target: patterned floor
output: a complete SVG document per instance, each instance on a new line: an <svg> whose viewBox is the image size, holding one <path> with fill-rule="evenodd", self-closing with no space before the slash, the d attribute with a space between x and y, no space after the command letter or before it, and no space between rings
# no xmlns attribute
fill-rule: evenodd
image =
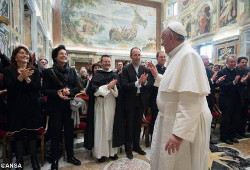
<svg viewBox="0 0 250 170"><path fill-rule="evenodd" d="M85 150L82 146L83 146L83 137L78 137L75 141L75 157L82 161L82 166L74 166L64 161L61 157L59 164L60 170L78 170L82 169L87 170L150 170L150 164L149 160L150 154L150 148L145 148L145 141L141 139L141 145L143 149L147 153L145 156L139 155L133 152L134 156L134 160L130 160L126 157L123 146L123 152L118 154L119 159L115 161L108 159L103 163L98 163L96 159L91 156L90 152ZM218 143L220 144L210 146L210 157L209 170L250 170L250 138L245 139L241 139L239 144L229 145L222 143ZM25 160L24 169L31 170L30 158L28 156L23 159ZM47 161L44 166L40 169L45 170L50 170L50 165ZM219 142L217 132L213 132L212 138Z"/></svg>

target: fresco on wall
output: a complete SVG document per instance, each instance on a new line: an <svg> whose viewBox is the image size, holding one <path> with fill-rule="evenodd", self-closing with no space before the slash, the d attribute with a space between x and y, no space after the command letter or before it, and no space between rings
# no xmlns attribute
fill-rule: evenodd
<svg viewBox="0 0 250 170"><path fill-rule="evenodd" d="M184 9L188 7L191 2L190 1L192 0L180 0L181 8Z"/></svg>
<svg viewBox="0 0 250 170"><path fill-rule="evenodd" d="M13 33L12 34L12 42L11 49L12 47L11 51L13 51L17 46L21 44L21 39Z"/></svg>
<svg viewBox="0 0 250 170"><path fill-rule="evenodd" d="M6 54L6 56L10 57L11 53L10 44L10 31L4 27L5 26L0 25L0 46L2 53Z"/></svg>
<svg viewBox="0 0 250 170"><path fill-rule="evenodd" d="M186 39L187 38L188 40L191 36L191 15L190 15L186 16L186 17L182 19L182 23L184 26L187 33Z"/></svg>
<svg viewBox="0 0 250 170"><path fill-rule="evenodd" d="M36 54L37 58L44 58L45 56L45 39L43 34L41 30L41 28L38 24L37 29L38 27L37 32L37 52Z"/></svg>
<svg viewBox="0 0 250 170"><path fill-rule="evenodd" d="M238 22L236 21L237 13L237 0L220 0L220 8L219 23L220 27L223 27L233 23L234 23Z"/></svg>
<svg viewBox="0 0 250 170"><path fill-rule="evenodd" d="M25 14L24 16L25 32L25 45L30 49L32 49L32 45L31 34L31 15L29 14Z"/></svg>
<svg viewBox="0 0 250 170"><path fill-rule="evenodd" d="M9 17L9 0L0 0L0 16L4 16L3 15L7 17L8 19Z"/></svg>
<svg viewBox="0 0 250 170"><path fill-rule="evenodd" d="M210 6L206 5L204 5L200 10L198 13L197 20L198 20L197 27L197 35L199 35L210 32Z"/></svg>
<svg viewBox="0 0 250 170"><path fill-rule="evenodd" d="M11 1L12 11L12 28L13 28L19 33L21 33L21 22L22 12L21 10L22 0L14 0L16 1Z"/></svg>
<svg viewBox="0 0 250 170"><path fill-rule="evenodd" d="M145 51L156 51L156 10L153 8L137 5L110 0L95 0L91 1L83 0L81 4L77 3L73 3L76 1L62 1L61 13L62 23L62 43L68 45L81 45L87 47L117 49L130 49L135 46L139 47Z"/></svg>

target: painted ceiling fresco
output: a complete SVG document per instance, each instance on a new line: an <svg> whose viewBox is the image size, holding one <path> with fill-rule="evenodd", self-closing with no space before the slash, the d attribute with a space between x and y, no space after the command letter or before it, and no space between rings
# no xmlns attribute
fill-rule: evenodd
<svg viewBox="0 0 250 170"><path fill-rule="evenodd" d="M66 45L100 48L113 49L119 49L126 50L136 46L140 48L144 51L156 51L156 10L153 8L137 5L126 3L110 0L84 0L70 1L62 0L61 7L62 29L62 42Z"/></svg>

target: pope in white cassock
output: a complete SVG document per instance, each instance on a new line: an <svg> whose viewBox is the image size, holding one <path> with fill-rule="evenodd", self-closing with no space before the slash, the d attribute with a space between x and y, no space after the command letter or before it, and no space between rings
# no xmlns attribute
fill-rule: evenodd
<svg viewBox="0 0 250 170"><path fill-rule="evenodd" d="M163 75L158 74L156 69L152 63L149 64L149 68L155 78L155 85L159 85L157 100L157 104L159 111L154 129L151 150L151 170L207 170L209 161L209 148L210 130L212 118L206 99L206 95L210 94L210 89L203 62L197 52L188 44L184 42L186 33L183 25L177 22L172 22L162 31L162 43L169 58L167 69Z"/></svg>

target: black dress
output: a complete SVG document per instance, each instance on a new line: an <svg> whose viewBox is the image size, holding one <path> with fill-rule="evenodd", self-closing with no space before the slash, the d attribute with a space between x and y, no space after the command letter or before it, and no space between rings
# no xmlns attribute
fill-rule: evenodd
<svg viewBox="0 0 250 170"><path fill-rule="evenodd" d="M35 69L33 75L30 76L31 81L28 85L24 79L21 83L17 78L20 74L14 67L9 67L4 69L4 85L7 89L7 105L9 116L10 116L8 121L9 123L10 132L19 131L25 129L33 130L41 127L41 119L39 95L40 93L41 84L39 72L37 69Z"/></svg>

